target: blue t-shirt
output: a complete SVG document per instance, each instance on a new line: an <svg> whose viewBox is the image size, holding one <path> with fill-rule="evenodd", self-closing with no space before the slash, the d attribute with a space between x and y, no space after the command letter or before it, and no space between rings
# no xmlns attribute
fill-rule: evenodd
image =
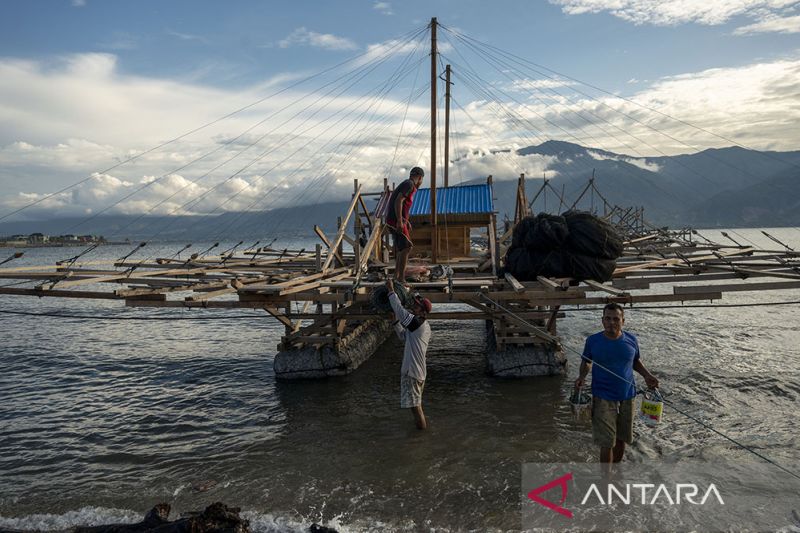
<svg viewBox="0 0 800 533"><path fill-rule="evenodd" d="M633 398L636 394L633 373L633 365L640 356L637 338L632 334L623 331L622 336L617 339L610 339L602 332L589 336L586 340L583 355L589 361L597 364L592 364L592 394L602 399L614 401L621 401ZM618 375L625 378L624 382Z"/></svg>

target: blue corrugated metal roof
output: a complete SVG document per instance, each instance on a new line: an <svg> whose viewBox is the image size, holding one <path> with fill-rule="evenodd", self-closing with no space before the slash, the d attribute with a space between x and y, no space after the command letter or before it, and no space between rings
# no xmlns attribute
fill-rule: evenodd
<svg viewBox="0 0 800 533"><path fill-rule="evenodd" d="M489 184L461 186L444 188L437 188L437 214L462 214L489 213L493 212L492 191ZM411 216L430 214L430 188L419 188L415 194L413 203L410 212Z"/></svg>

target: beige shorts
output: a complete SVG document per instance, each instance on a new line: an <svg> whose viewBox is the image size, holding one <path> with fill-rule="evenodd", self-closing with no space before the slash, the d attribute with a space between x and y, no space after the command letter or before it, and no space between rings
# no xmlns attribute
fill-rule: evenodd
<svg viewBox="0 0 800 533"><path fill-rule="evenodd" d="M401 408L411 408L421 405L422 393L425 385L425 381L420 381L408 375L401 375L401 388L400 400Z"/></svg>
<svg viewBox="0 0 800 533"><path fill-rule="evenodd" d="M603 448L613 448L618 440L629 444L633 443L633 421L634 399L622 401L608 401L594 396L592 408L592 430L594 443Z"/></svg>

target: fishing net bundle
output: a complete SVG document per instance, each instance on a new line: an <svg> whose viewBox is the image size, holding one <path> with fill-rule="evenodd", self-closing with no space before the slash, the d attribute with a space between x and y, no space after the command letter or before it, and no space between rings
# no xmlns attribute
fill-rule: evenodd
<svg viewBox="0 0 800 533"><path fill-rule="evenodd" d="M505 270L521 281L535 280L537 276L573 278L579 280L589 279L602 282L610 280L616 265L616 259L622 254L623 242L612 225L590 213L578 211L568 211L560 215L542 214L526 217L517 224L512 235L512 244L505 256Z"/></svg>
<svg viewBox="0 0 800 533"><path fill-rule="evenodd" d="M370 301L373 308L380 312L391 312L392 310L389 300L389 291L385 285L382 285L375 288L370 295ZM394 291L397 295L402 305L405 307L412 303L413 297L411 293L404 285L398 283L394 285Z"/></svg>

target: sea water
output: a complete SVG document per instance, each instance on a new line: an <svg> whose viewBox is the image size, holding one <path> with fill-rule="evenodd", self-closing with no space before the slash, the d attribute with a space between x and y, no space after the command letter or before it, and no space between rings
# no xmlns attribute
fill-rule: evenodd
<svg viewBox="0 0 800 533"><path fill-rule="evenodd" d="M391 338L362 367L349 376L317 381L277 382L271 364L284 328L263 312L251 310L204 310L125 308L120 302L0 296L0 310L71 315L82 319L0 314L0 529L62 529L71 525L139 521L156 502L170 503L174 516L219 501L241 508L255 531L304 531L313 521L345 531L506 531L520 528L520 475L523 462L595 462L597 454L587 422L573 419L568 401L585 336L601 330L599 310L569 310L558 326L569 356L569 376L508 380L484 374L485 333L483 322L433 322L424 405L430 428L425 432L415 431L411 414L399 408L399 371L403 346ZM800 469L796 412L800 390L800 306L696 308L674 304L658 309L640 305L626 311L626 329L638 335L644 363L661 379L661 390L683 410L789 468ZM687 456L712 461L751 457L748 453L665 406L665 421L654 429L637 424L635 443L627 450L626 461L648 462ZM719 304L800 301L800 290L769 293L728 293ZM23 258L6 265L45 264L74 255L78 249L29 249ZM106 246L81 260L115 260L134 247ZM770 232L800 250L799 230L779 229ZM765 247L777 248L754 229L736 232ZM171 256L184 245L166 243L146 254ZM310 241L282 245L314 249Z"/></svg>

